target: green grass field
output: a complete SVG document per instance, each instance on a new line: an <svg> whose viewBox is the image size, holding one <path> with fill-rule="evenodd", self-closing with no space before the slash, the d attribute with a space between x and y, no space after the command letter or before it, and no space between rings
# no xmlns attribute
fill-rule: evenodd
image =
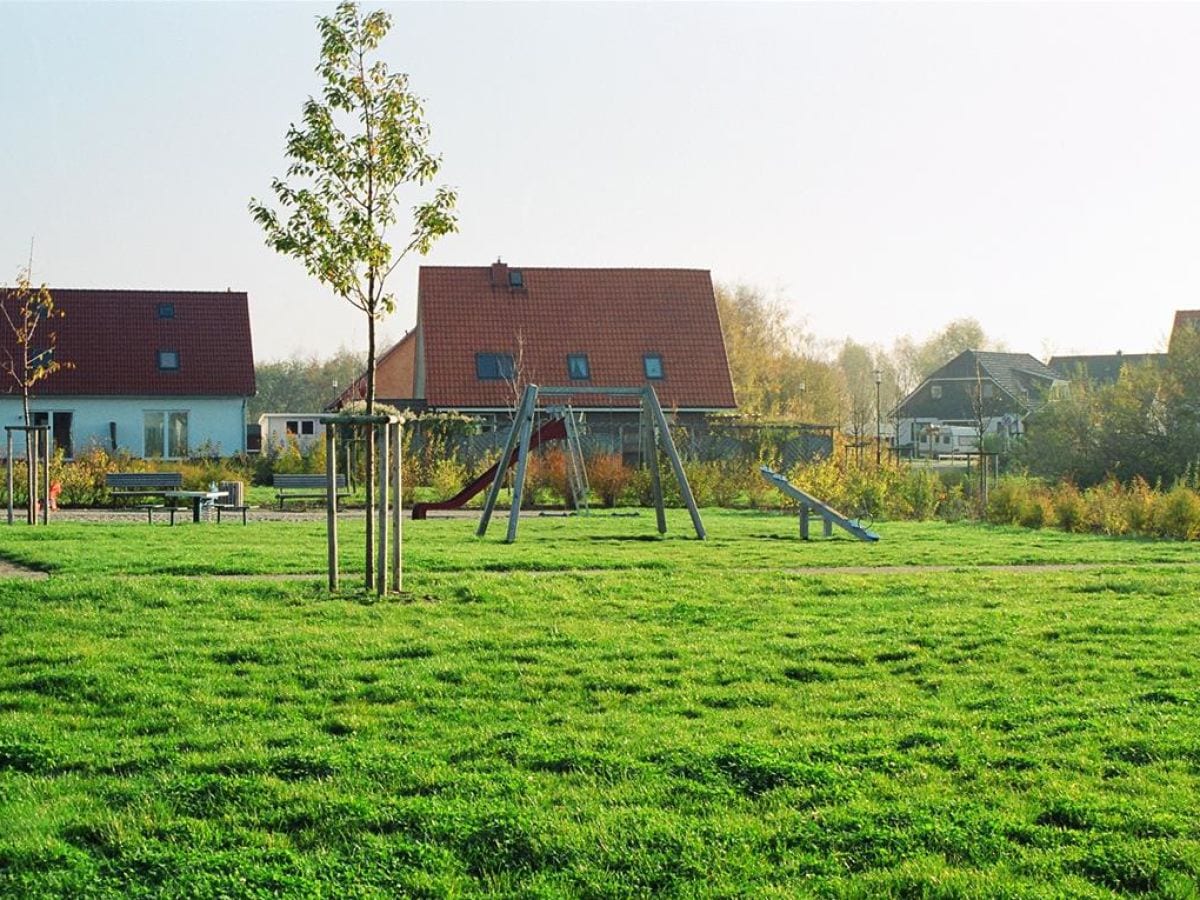
<svg viewBox="0 0 1200 900"><path fill-rule="evenodd" d="M0 896L560 896L1196 896L1200 891L1200 577L1193 545L930 523L883 523L878 546L842 539L798 542L794 518L709 511L709 542L687 539L687 516L672 512L670 537L656 539L652 515L525 519L518 545L502 545L503 521L481 542L470 519L405 522L406 596L379 602L353 593L331 599L322 589L323 527L313 522L210 526L73 525L3 530L0 557L51 572L49 579L0 581ZM346 569L361 571L358 527L343 528ZM952 567L947 569L836 572L831 567Z"/></svg>

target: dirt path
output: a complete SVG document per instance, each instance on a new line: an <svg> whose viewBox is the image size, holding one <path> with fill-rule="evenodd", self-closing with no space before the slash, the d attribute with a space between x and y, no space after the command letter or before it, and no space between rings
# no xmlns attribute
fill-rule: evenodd
<svg viewBox="0 0 1200 900"><path fill-rule="evenodd" d="M44 579L49 576L46 572L25 567L0 558L0 578Z"/></svg>

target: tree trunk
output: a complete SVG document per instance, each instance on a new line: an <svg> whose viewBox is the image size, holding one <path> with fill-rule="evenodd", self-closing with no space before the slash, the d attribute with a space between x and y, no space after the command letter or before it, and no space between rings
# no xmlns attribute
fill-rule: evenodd
<svg viewBox="0 0 1200 900"><path fill-rule="evenodd" d="M374 470L375 458L374 440L375 434L375 426L368 426L366 430L366 444L364 453L365 467L364 487L365 491L365 583L368 591L374 587L374 565L375 533L373 512L374 508L375 478ZM374 295L375 279L373 269L368 276L368 296L372 301L368 315L368 349L366 383L366 407L367 415L373 415L375 400L376 325L374 314Z"/></svg>
<svg viewBox="0 0 1200 900"><path fill-rule="evenodd" d="M37 453L31 442L33 438L33 433L27 430L24 433L25 443L27 503L27 523L33 525L36 521L36 508L35 504L36 480L34 469L34 463ZM26 359L22 389L23 422L27 429L32 424L30 408L28 362Z"/></svg>

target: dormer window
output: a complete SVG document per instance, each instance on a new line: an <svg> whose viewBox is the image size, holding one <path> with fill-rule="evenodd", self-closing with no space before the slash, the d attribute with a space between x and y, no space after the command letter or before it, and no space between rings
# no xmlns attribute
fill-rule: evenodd
<svg viewBox="0 0 1200 900"><path fill-rule="evenodd" d="M510 269L508 273L509 286L513 289L524 289L523 271L519 269Z"/></svg>
<svg viewBox="0 0 1200 900"><path fill-rule="evenodd" d="M166 371L171 371L178 370L180 366L179 355L178 350L158 350L158 369Z"/></svg>
<svg viewBox="0 0 1200 900"><path fill-rule="evenodd" d="M175 315L174 303L159 303L157 306L157 317L160 319L173 319Z"/></svg>
<svg viewBox="0 0 1200 900"><path fill-rule="evenodd" d="M570 354L567 358L568 377L572 380L586 380L590 379L590 369L587 354Z"/></svg>
<svg viewBox="0 0 1200 900"><path fill-rule="evenodd" d="M665 378L664 374L663 363L661 354L647 354L643 356L644 374L647 379L659 380Z"/></svg>
<svg viewBox="0 0 1200 900"><path fill-rule="evenodd" d="M512 354L502 353L476 353L476 363L477 379L482 380L507 380L513 378L514 372L514 362Z"/></svg>

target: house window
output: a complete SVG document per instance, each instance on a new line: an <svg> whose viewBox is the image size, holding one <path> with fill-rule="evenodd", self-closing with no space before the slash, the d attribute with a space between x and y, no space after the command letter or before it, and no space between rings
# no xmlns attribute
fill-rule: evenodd
<svg viewBox="0 0 1200 900"><path fill-rule="evenodd" d="M476 368L478 380L505 380L513 378L514 372L513 355L505 353L476 353Z"/></svg>
<svg viewBox="0 0 1200 900"><path fill-rule="evenodd" d="M646 379L664 379L663 363L661 354L647 354L643 356L644 372Z"/></svg>
<svg viewBox="0 0 1200 900"><path fill-rule="evenodd" d="M175 311L173 303L161 303L157 305L157 317L160 319L174 319Z"/></svg>
<svg viewBox="0 0 1200 900"><path fill-rule="evenodd" d="M53 363L54 357L54 348L49 348L33 349L30 354L29 359L29 367L34 370L47 368Z"/></svg>
<svg viewBox="0 0 1200 900"><path fill-rule="evenodd" d="M299 424L298 420L285 420L285 432L289 435L296 435L299 431Z"/></svg>
<svg viewBox="0 0 1200 900"><path fill-rule="evenodd" d="M144 411L144 457L181 458L188 456L188 411Z"/></svg>
<svg viewBox="0 0 1200 900"><path fill-rule="evenodd" d="M524 289L523 273L522 270L516 269L510 269L508 275L510 288L515 289Z"/></svg>
<svg viewBox="0 0 1200 900"><path fill-rule="evenodd" d="M302 420L300 423L300 434L310 436L315 433L314 426L315 424L313 420Z"/></svg>
<svg viewBox="0 0 1200 900"><path fill-rule="evenodd" d="M161 370L178 370L180 366L178 350L158 350L158 368Z"/></svg>
<svg viewBox="0 0 1200 900"><path fill-rule="evenodd" d="M932 399L937 400L942 398L942 385L932 385L930 389L930 395Z"/></svg>
<svg viewBox="0 0 1200 900"><path fill-rule="evenodd" d="M568 375L571 380L585 380L590 379L590 369L587 354L570 354L567 358Z"/></svg>

